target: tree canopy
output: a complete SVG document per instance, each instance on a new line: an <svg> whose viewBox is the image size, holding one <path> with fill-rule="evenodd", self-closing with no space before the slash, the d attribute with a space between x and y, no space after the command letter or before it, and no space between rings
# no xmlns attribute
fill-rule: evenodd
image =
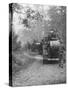
<svg viewBox="0 0 68 90"><path fill-rule="evenodd" d="M31 43L35 40L38 40L40 42L43 37L47 36L48 33L51 28L56 29L59 34L60 38L62 38L65 43L66 41L65 42L66 38L65 36L66 32L66 7L62 6L51 6L39 5L23 4L19 4L15 3L12 5L13 11L13 19L12 24L13 22L12 28L14 32L18 37L17 42L19 41L21 42L21 46L22 46L28 42Z"/></svg>

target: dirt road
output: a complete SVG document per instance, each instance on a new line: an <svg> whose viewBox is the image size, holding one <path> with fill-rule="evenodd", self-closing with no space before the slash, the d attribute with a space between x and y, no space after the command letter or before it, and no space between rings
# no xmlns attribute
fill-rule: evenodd
<svg viewBox="0 0 68 90"><path fill-rule="evenodd" d="M61 68L57 65L59 64L47 64L43 65L42 62L36 61L31 64L30 65L27 69L22 69L18 72L17 73L13 78L13 86L24 86L29 85L27 86L34 85L43 85L50 84L65 83L66 81L66 73L65 66L64 64L64 68Z"/></svg>

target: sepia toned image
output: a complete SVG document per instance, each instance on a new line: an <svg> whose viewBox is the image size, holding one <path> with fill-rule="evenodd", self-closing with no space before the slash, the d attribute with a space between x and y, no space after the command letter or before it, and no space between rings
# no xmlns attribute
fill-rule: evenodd
<svg viewBox="0 0 68 90"><path fill-rule="evenodd" d="M27 86L47 85L54 84L61 84L66 83L66 6L55 6L35 4L28 4L16 3L12 3L10 4L9 5L9 85L14 87Z"/></svg>

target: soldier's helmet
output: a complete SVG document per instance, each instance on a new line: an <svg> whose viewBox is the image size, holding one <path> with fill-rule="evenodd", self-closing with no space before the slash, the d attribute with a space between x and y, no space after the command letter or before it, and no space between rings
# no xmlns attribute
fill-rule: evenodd
<svg viewBox="0 0 68 90"><path fill-rule="evenodd" d="M49 36L54 35L55 32L54 29L50 29L49 34Z"/></svg>
<svg viewBox="0 0 68 90"><path fill-rule="evenodd" d="M51 28L50 33L54 33L55 31L56 30L52 29Z"/></svg>

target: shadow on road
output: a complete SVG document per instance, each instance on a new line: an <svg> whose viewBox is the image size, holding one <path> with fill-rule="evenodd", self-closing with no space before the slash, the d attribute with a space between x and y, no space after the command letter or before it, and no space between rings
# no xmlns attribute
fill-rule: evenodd
<svg viewBox="0 0 68 90"><path fill-rule="evenodd" d="M60 62L58 61L53 61L43 60L43 64L45 65L46 64L58 64Z"/></svg>

